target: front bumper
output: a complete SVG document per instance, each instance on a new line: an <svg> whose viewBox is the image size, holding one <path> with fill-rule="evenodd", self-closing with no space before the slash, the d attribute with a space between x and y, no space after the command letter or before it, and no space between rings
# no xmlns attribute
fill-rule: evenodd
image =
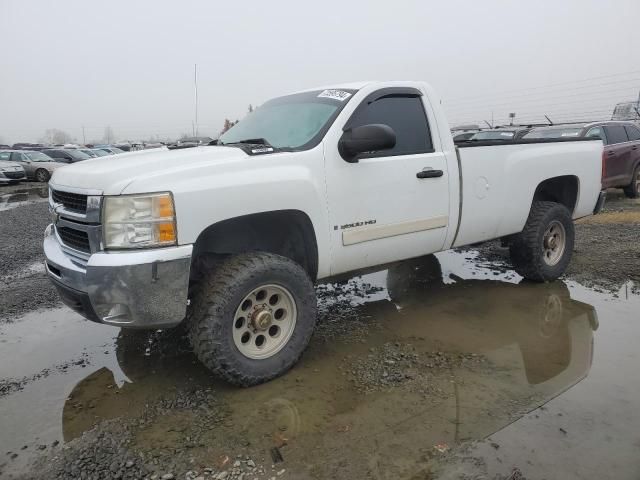
<svg viewBox="0 0 640 480"><path fill-rule="evenodd" d="M127 328L154 329L175 327L184 319L186 314L192 245L121 252L103 252L93 253L85 264L65 253L52 224L45 229L44 250L46 259L45 266L48 275L58 290L64 303L88 319L97 322Z"/></svg>

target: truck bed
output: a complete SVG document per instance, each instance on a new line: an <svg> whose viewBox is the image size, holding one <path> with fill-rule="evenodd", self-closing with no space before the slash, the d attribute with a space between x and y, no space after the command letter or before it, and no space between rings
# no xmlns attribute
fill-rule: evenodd
<svg viewBox="0 0 640 480"><path fill-rule="evenodd" d="M520 232L524 227L537 186L548 177L548 171L554 171L557 177L573 177L577 183L578 197L572 212L573 219L592 214L601 188L601 168L603 145L599 139L536 139L529 140L467 142L457 146L457 153L460 183L460 211L455 239L453 243L455 247L501 237Z"/></svg>

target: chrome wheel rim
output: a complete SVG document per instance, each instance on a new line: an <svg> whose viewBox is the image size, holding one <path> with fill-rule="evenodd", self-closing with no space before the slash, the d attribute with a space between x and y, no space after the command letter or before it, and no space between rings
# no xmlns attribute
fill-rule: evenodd
<svg viewBox="0 0 640 480"><path fill-rule="evenodd" d="M40 170L39 169L36 173L36 180L40 182L45 182L46 180L46 174L44 171Z"/></svg>
<svg viewBox="0 0 640 480"><path fill-rule="evenodd" d="M636 175L635 183L636 193L638 195L640 195L640 170L639 170Z"/></svg>
<svg viewBox="0 0 640 480"><path fill-rule="evenodd" d="M566 232L562 223L556 220L551 222L545 232L543 238L543 258L546 264L550 266L556 265L560 260L564 254L566 243Z"/></svg>
<svg viewBox="0 0 640 480"><path fill-rule="evenodd" d="M253 359L265 359L277 354L288 342L294 330L297 319L297 311L295 302L291 293L285 288L279 285L269 284L255 288L243 298L236 310L232 326L234 343L238 349L245 357Z"/></svg>

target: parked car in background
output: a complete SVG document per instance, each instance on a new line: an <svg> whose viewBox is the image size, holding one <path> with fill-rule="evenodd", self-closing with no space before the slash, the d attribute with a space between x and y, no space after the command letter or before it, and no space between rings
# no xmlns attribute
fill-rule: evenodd
<svg viewBox="0 0 640 480"><path fill-rule="evenodd" d="M623 188L626 196L630 198L640 198L640 128L631 122L605 121L582 124L563 125L535 128L526 134L522 139L550 139L573 138L587 138L594 137L601 138L604 144L602 182L604 188Z"/></svg>
<svg viewBox="0 0 640 480"><path fill-rule="evenodd" d="M113 155L123 153L125 153L125 151L119 148L115 147L99 147L96 149L101 150Z"/></svg>
<svg viewBox="0 0 640 480"><path fill-rule="evenodd" d="M89 157L94 158L98 157L99 155L96 154L92 149L88 148L80 148L78 150L88 155Z"/></svg>
<svg viewBox="0 0 640 480"><path fill-rule="evenodd" d="M43 144L39 143L26 143L22 142L20 143L15 143L11 148L11 149L16 150L40 150L46 147Z"/></svg>
<svg viewBox="0 0 640 480"><path fill-rule="evenodd" d="M64 165L64 163L58 162L47 155L39 151L11 150L0 152L10 154L9 160L22 166L25 172L27 179L35 180L41 182L48 182L51 175L56 169Z"/></svg>
<svg viewBox="0 0 640 480"><path fill-rule="evenodd" d="M9 149L12 148L8 145L4 144L0 144L0 149Z"/></svg>
<svg viewBox="0 0 640 480"><path fill-rule="evenodd" d="M96 157L103 157L112 155L112 153L106 151L101 149L95 148L94 149L90 149L90 150L94 155Z"/></svg>
<svg viewBox="0 0 640 480"><path fill-rule="evenodd" d="M143 148L146 149L161 148L165 146L163 143L159 142L149 142L144 144Z"/></svg>
<svg viewBox="0 0 640 480"><path fill-rule="evenodd" d="M59 148L55 149L46 149L42 150L42 152L57 161L65 163L73 163L91 158L87 154L80 151L76 149L68 149Z"/></svg>
<svg viewBox="0 0 640 480"><path fill-rule="evenodd" d="M520 139L524 135L531 130L531 127L513 126L503 127L487 130L480 131L474 134L468 141L472 142L481 141L511 141Z"/></svg>
<svg viewBox="0 0 640 480"><path fill-rule="evenodd" d="M11 162L10 159L11 152L0 152L0 185L18 183L21 181L26 180L26 175L22 166L15 162Z"/></svg>
<svg viewBox="0 0 640 480"><path fill-rule="evenodd" d="M210 137L206 136L198 136L196 137L188 137L180 139L176 142L175 147L180 148L197 147L195 146L207 145L214 141L214 139Z"/></svg>
<svg viewBox="0 0 640 480"><path fill-rule="evenodd" d="M477 132L473 131L469 132L454 133L453 138L454 142L456 143L470 140Z"/></svg>

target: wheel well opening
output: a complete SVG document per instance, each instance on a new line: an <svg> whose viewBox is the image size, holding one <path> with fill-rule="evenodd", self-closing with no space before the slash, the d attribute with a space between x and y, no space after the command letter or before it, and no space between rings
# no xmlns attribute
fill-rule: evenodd
<svg viewBox="0 0 640 480"><path fill-rule="evenodd" d="M289 258L302 266L313 280L317 278L318 264L318 256L316 239L313 226L308 216L303 212L296 210L281 210L247 215L222 221L206 228L199 236L194 246L192 265L205 258L220 257L253 251L262 251L276 254Z"/></svg>
<svg viewBox="0 0 640 480"><path fill-rule="evenodd" d="M533 201L552 201L564 205L573 214L577 202L579 183L577 176L566 175L552 178L545 180L538 185L534 194Z"/></svg>

